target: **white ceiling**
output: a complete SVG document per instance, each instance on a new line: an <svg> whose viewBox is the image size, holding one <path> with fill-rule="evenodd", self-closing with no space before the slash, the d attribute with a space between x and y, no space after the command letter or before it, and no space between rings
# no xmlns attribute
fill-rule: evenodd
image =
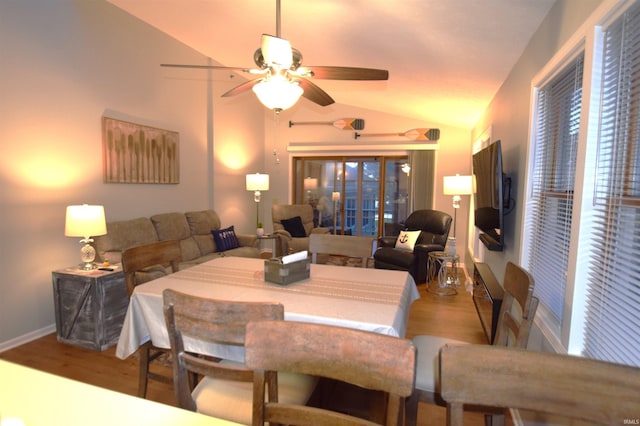
<svg viewBox="0 0 640 426"><path fill-rule="evenodd" d="M435 123L469 128L474 125L512 68L555 0L282 0L281 36L303 53L303 65L332 65L389 69L389 81L374 82L314 80L316 84L329 93L337 103L376 110L417 119L427 125ZM262 33L276 34L276 0L107 0L111 3L179 40L225 66L253 67L253 53L259 46ZM202 73L198 70L182 70L183 73ZM309 108L314 108L308 100L303 99ZM254 96L249 92L238 96ZM165 62L175 62L170 56Z"/></svg>

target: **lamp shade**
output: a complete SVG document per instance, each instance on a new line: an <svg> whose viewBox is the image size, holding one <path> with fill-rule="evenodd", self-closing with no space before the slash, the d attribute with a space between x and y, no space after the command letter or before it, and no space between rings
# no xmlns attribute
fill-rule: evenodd
<svg viewBox="0 0 640 426"><path fill-rule="evenodd" d="M473 186L472 184L473 180L471 175L467 175L463 176L457 174L454 176L445 176L443 179L443 193L446 195L469 195L473 193Z"/></svg>
<svg viewBox="0 0 640 426"><path fill-rule="evenodd" d="M65 236L74 237L87 237L104 235L107 233L105 217L104 207L100 205L71 205L66 208Z"/></svg>
<svg viewBox="0 0 640 426"><path fill-rule="evenodd" d="M319 179L315 178L308 177L304 179L304 189L308 191L312 191L317 189L318 187L318 180Z"/></svg>
<svg viewBox="0 0 640 426"><path fill-rule="evenodd" d="M275 75L254 85L252 89L262 104L268 108L278 111L285 110L293 106L299 99L304 90L296 83L290 81L280 75Z"/></svg>
<svg viewBox="0 0 640 426"><path fill-rule="evenodd" d="M246 190L251 191L264 191L269 190L269 174L264 174L257 173L255 174L246 174Z"/></svg>

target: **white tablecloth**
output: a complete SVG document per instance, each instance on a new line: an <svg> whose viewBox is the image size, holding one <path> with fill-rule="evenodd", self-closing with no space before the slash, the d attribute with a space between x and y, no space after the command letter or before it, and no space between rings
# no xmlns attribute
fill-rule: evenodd
<svg viewBox="0 0 640 426"><path fill-rule="evenodd" d="M413 279L407 272L312 264L309 279L283 286L264 281L264 260L233 257L222 257L137 286L132 295L116 351L116 356L123 359L129 356L142 344L151 339L155 347L170 348L163 312L162 291L167 288L199 296L224 300L247 301L274 301L284 304L285 320L328 324L354 328L404 338L411 303L420 297ZM234 359L243 356L235 347L229 353L227 348L185 339L185 349L221 357Z"/></svg>

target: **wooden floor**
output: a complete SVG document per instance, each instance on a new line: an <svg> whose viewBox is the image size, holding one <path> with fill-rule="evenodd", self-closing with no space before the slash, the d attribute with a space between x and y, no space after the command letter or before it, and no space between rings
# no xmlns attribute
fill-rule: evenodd
<svg viewBox="0 0 640 426"><path fill-rule="evenodd" d="M98 352L57 342L55 334L52 334L0 354L0 358L73 379L120 392L135 395L137 390L137 363L133 356L125 360L121 360L115 357L115 347L102 352ZM422 283L419 287L421 298L412 304L406 338L421 334L437 335L475 343L487 343L470 294L462 286L456 296L437 296L426 291L426 286ZM419 425L445 425L445 411L442 407L420 403L419 416ZM171 385L150 381L147 398L175 406ZM469 413L464 416L466 425L483 425L483 415L476 413ZM170 369L157 366L170 375Z"/></svg>

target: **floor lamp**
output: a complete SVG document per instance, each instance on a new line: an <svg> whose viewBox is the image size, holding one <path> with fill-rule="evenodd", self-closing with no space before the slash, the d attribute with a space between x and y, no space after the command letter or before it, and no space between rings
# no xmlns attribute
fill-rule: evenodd
<svg viewBox="0 0 640 426"><path fill-rule="evenodd" d="M333 212L333 225L334 235L337 235L337 204L339 203L340 199L340 192L332 192Z"/></svg>
<svg viewBox="0 0 640 426"><path fill-rule="evenodd" d="M456 255L456 235L457 215L457 211L460 207L461 195L469 195L473 193L472 181L473 177L469 175L462 176L457 174L454 176L445 176L443 180L443 191L445 195L452 195L453 197L454 216L453 231L453 237L448 237L448 253L451 257Z"/></svg>
<svg viewBox="0 0 640 426"><path fill-rule="evenodd" d="M246 174L246 190L250 191L254 191L254 200L256 204L256 229L260 228L259 213L259 206L261 199L261 191L269 190L269 174L264 174L257 173L255 174Z"/></svg>

